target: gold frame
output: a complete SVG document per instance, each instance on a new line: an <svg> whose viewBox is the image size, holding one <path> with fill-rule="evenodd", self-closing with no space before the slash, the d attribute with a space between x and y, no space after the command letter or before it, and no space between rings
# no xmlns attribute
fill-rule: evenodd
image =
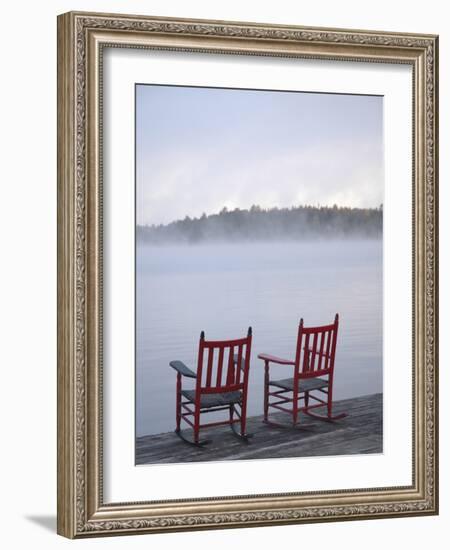
<svg viewBox="0 0 450 550"><path fill-rule="evenodd" d="M438 514L438 331L438 257L437 192L438 36L428 35L300 27L262 24L71 12L58 16L58 516L57 529L59 534L72 538L92 536L252 526L434 514ZM171 50L382 62L410 64L413 68L413 347L413 481L412 486L272 495L105 504L102 495L102 299L101 107L100 93L103 46L167 49Z"/></svg>

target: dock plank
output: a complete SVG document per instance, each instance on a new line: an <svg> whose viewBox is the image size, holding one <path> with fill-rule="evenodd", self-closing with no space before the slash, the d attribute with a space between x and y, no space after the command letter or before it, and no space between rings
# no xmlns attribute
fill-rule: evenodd
<svg viewBox="0 0 450 550"><path fill-rule="evenodd" d="M382 453L383 449L382 402L382 394L374 394L366 396L334 402L333 413L347 412L349 416L334 422L324 422L302 414L298 427L278 428L264 424L262 415L247 418L248 432L254 436L246 443L236 438L228 427L217 427L204 430L204 436L213 441L201 448L189 445L180 440L174 432L138 437L136 441L136 465L170 463L176 463L252 459L300 457ZM289 417L281 412L271 417L278 422L288 423Z"/></svg>

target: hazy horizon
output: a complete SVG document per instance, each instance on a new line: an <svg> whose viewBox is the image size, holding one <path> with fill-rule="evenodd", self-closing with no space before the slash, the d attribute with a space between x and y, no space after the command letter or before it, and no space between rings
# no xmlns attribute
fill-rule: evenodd
<svg viewBox="0 0 450 550"><path fill-rule="evenodd" d="M236 207L232 209L228 209L225 205L213 212L207 212L203 211L201 214L194 216L190 216L186 215L163 223L138 223L135 225L142 227L149 227L161 225L164 226L170 225L179 221L183 221L187 218L194 220L198 220L204 217L211 217L219 215L225 211L229 212L238 211L251 211L252 207L261 208L259 204L253 204L248 208L244 208ZM283 207L272 207L261 209L264 211L270 212L270 211L302 208L323 209L332 209L335 205L339 210L352 209L358 210L364 208L342 205L300 204ZM366 207L365 210L380 210L380 205L382 208L382 204L371 207Z"/></svg>
<svg viewBox="0 0 450 550"><path fill-rule="evenodd" d="M356 96L337 94L144 85L136 85L136 185L137 199L136 224L141 225L166 224L187 217L194 218L228 209L248 209L255 204L263 208L284 208L300 204L376 208L383 202L383 98L379 96Z"/></svg>
<svg viewBox="0 0 450 550"><path fill-rule="evenodd" d="M239 209L229 210L225 207L218 213L208 215L204 212L201 217L186 217L167 224L137 225L136 236L138 240L155 244L169 244L180 243L193 244L205 242L250 242L301 241L326 238L330 239L373 238L381 238L383 225L383 213L382 206L376 209L372 209L302 206L287 208L275 208L263 209L256 204L249 209Z"/></svg>

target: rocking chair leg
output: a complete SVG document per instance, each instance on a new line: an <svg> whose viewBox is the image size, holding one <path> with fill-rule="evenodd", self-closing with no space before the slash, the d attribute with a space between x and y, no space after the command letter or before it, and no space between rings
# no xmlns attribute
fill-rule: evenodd
<svg viewBox="0 0 450 550"><path fill-rule="evenodd" d="M232 431L235 436L244 441L248 443L248 441L254 434L245 434L246 424L246 414L245 407L241 412L241 419L240 423L241 429L240 434L235 427L235 423L231 420L233 420L234 405L230 406L230 426Z"/></svg>
<svg viewBox="0 0 450 550"><path fill-rule="evenodd" d="M178 432L180 431L181 419L181 384L182 384L181 380L181 376L178 372L177 374L177 378L176 397L176 431Z"/></svg>
<svg viewBox="0 0 450 550"><path fill-rule="evenodd" d="M323 415L317 414L308 410L307 407L304 411L306 415L307 413L309 416L320 420L329 421L329 422L342 419L346 417L348 413L342 413L335 415L332 414L332 407L333 401L332 397L333 393L333 388L331 383L328 389L328 399L326 404L327 408L327 416ZM305 395L305 406L306 404L306 393Z"/></svg>
<svg viewBox="0 0 450 550"><path fill-rule="evenodd" d="M330 384L328 390L328 395L327 412L328 418L332 418L332 384Z"/></svg>
<svg viewBox="0 0 450 550"><path fill-rule="evenodd" d="M348 413L340 413L336 415L332 415L332 402L330 398L327 404L327 415L315 414L317 413L312 412L307 409L304 410L304 413L308 415L313 418L326 421L333 421L342 419L349 415L346 414Z"/></svg>
<svg viewBox="0 0 450 550"><path fill-rule="evenodd" d="M180 431L181 418L179 417L181 416L177 408L176 428L177 433L179 431Z"/></svg>
<svg viewBox="0 0 450 550"><path fill-rule="evenodd" d="M293 394L293 419L292 423L294 427L297 425L298 419L298 394L294 393Z"/></svg>
<svg viewBox="0 0 450 550"><path fill-rule="evenodd" d="M241 421L241 434L245 434L246 432L245 433L246 428L246 424L245 417L243 417Z"/></svg>
<svg viewBox="0 0 450 550"><path fill-rule="evenodd" d="M199 444L199 434L200 428L199 423L200 417L198 405L200 404L197 404L196 410L194 418L194 440L195 444Z"/></svg>
<svg viewBox="0 0 450 550"><path fill-rule="evenodd" d="M269 398L268 394L269 392L269 362L265 360L265 368L264 389L264 421L267 422L268 420Z"/></svg>
<svg viewBox="0 0 450 550"><path fill-rule="evenodd" d="M241 432L242 436L246 438L246 441L249 437L253 437L252 436L246 433L246 407L244 406L245 407L241 407Z"/></svg>
<svg viewBox="0 0 450 550"><path fill-rule="evenodd" d="M186 437L181 430L175 430L175 432L179 438L183 440L184 442L196 447L201 448L210 443L211 443L211 440L199 440L195 441L195 438L192 440Z"/></svg>
<svg viewBox="0 0 450 550"><path fill-rule="evenodd" d="M230 426L233 433L237 438L243 441L248 443L250 438L254 437L253 436L253 434L246 434L243 432L240 433L236 430L235 425L233 422Z"/></svg>

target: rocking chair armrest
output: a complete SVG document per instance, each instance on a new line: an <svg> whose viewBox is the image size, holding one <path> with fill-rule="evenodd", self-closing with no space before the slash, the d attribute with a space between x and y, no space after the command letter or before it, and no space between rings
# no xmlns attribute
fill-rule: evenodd
<svg viewBox="0 0 450 550"><path fill-rule="evenodd" d="M177 360L173 361L170 361L169 364L172 368L174 368L180 375L192 378L196 378L196 373L195 373L181 361Z"/></svg>
<svg viewBox="0 0 450 550"><path fill-rule="evenodd" d="M290 360L267 354L259 354L258 357L259 358L267 362L271 362L283 365L295 365L295 361Z"/></svg>

